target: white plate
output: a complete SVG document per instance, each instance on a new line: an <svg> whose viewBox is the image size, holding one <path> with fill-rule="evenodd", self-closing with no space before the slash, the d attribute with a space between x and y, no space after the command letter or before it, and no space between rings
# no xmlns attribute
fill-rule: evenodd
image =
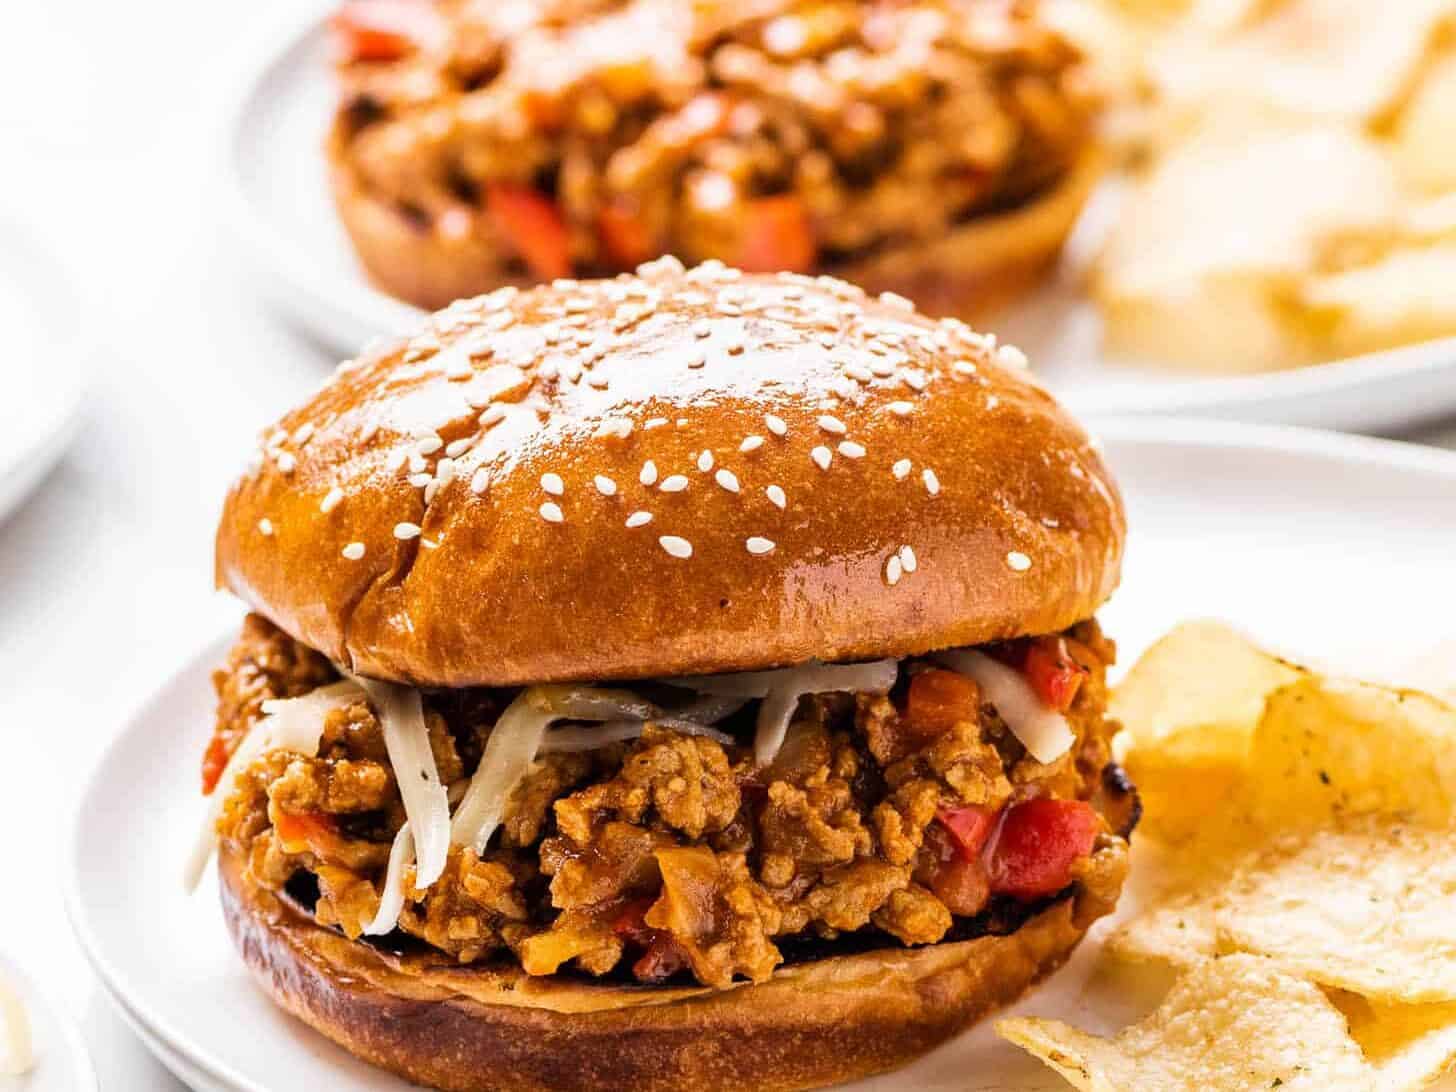
<svg viewBox="0 0 1456 1092"><path fill-rule="evenodd" d="M4 215L0 215L0 329L5 331L4 351L0 353L0 389L10 392L0 401L0 521L27 496L68 446L78 424L86 382L77 332L82 326L77 317L88 313L62 265L30 234Z"/></svg>
<svg viewBox="0 0 1456 1092"><path fill-rule="evenodd" d="M14 959L0 952L0 977L19 994L28 1019L34 1060L33 1069L21 1076L0 1075L0 1092L97 1092L98 1084L90 1056L82 1037L74 1024Z"/></svg>
<svg viewBox="0 0 1456 1092"><path fill-rule="evenodd" d="M1456 586L1450 581L1450 528L1456 525L1456 455L1386 442L1285 429L1144 419L1112 423L1103 435L1129 504L1132 529L1124 587L1100 617L1121 645L1124 663L1173 622L1198 614L1227 617L1274 644L1365 672L1390 675L1399 662L1456 634ZM197 766L214 707L207 674L223 657L226 636L205 649L136 713L102 756L81 799L68 851L66 900L83 947L106 985L171 1061L206 1075L204 1087L254 1090L325 1087L353 1092L404 1088L398 1081L360 1064L273 1008L252 985L224 933L212 880L192 899L182 894L179 875L198 821ZM925 1089L1058 1088L1056 1080L981 1026L902 1072L865 1085L884 1089L901 1083ZM1019 1009L1063 1016L1103 1032L1132 1017L1153 984L1095 973L1095 941Z"/></svg>
<svg viewBox="0 0 1456 1092"><path fill-rule="evenodd" d="M265 36L248 54L226 123L224 161L228 219L276 303L343 353L354 353L373 337L406 331L418 323L421 312L372 288L359 267L329 197L323 141L335 98L322 13L330 5L306 4L293 20ZM1360 358L1247 377L1190 378L1185 371L1124 368L1100 359L1096 309L1051 284L1003 323L1008 337L1026 349L1060 395L1081 414L1174 413L1367 431L1392 429L1456 410L1456 338L1437 341ZM1096 241L1096 205L1069 249L1085 253Z"/></svg>

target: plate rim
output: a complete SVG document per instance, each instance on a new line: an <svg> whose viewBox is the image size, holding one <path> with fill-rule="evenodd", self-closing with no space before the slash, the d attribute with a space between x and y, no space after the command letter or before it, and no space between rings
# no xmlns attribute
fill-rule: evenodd
<svg viewBox="0 0 1456 1092"><path fill-rule="evenodd" d="M36 1007L45 1007L47 1020L58 1032L76 1076L80 1079L83 1092L100 1092L100 1083L90 1049L76 1022L65 1009L61 1007L48 987L43 987L25 962L8 953L0 953L0 971L8 972L24 998L28 998L27 1014L33 1027L36 1022L33 1013ZM43 1055L36 1059L43 1063Z"/></svg>
<svg viewBox="0 0 1456 1092"><path fill-rule="evenodd" d="M224 220L273 302L334 346L352 352L363 348L362 342L407 329L429 313L371 286L361 271L359 284L345 284L309 259L308 251L282 230L250 186L240 160L254 105L266 94L271 78L285 59L324 32L330 0L308 0L265 26L240 48L228 86L219 134ZM1348 396L1366 386L1452 373L1451 407L1456 407L1456 335L1318 363L1259 373L1205 376L1169 367L1169 378L1137 385L1138 395L1080 390L1074 386L1058 390L1063 401L1085 414L1147 415L1194 414L1275 424L1308 422L1309 417L1298 408L1312 398ZM1355 429L1423 420L1442 412L1439 406L1393 412L1376 409L1346 409L1325 415L1331 423Z"/></svg>
<svg viewBox="0 0 1456 1092"><path fill-rule="evenodd" d="M94 810L89 807L117 750L129 742L151 707L217 657L235 626L232 622L203 633L183 662L126 707L115 728L87 766L74 795L69 798L63 846L66 857L60 879L67 918L83 954L109 996L167 1046L219 1082L248 1092L269 1092L264 1087L210 1056L205 1048L192 1043L130 986L100 943L83 896L82 846L85 822ZM1440 477L1456 484L1456 453L1407 442L1291 426L1153 416L1131 415L1090 420L1091 432L1113 443L1259 452L1283 456L1307 456Z"/></svg>

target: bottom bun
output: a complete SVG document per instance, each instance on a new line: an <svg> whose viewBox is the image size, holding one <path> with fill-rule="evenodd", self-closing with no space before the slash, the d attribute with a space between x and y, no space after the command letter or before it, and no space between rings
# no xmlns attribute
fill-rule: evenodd
<svg viewBox="0 0 1456 1092"><path fill-rule="evenodd" d="M538 1089L694 1090L739 1087L770 1090L802 1089L847 1081L906 1064L991 1011L1010 1002L1065 961L1097 913L1081 914L1071 894L1042 909L1013 932L915 949L896 948L834 957L783 967L767 982L722 990L599 984L567 977L529 978L518 968L464 967L391 954L319 926L308 915L247 879L239 855L224 850L218 864L226 923L246 963L276 1003L350 1052L411 1081L451 1092Z"/></svg>
<svg viewBox="0 0 1456 1092"><path fill-rule="evenodd" d="M1102 169L1100 156L1089 149L1059 181L1017 206L972 218L933 241L884 249L869 257L820 267L813 272L832 274L856 284L873 294L888 290L910 298L927 314L977 321L990 316L1038 284L1056 259ZM506 273L511 256L500 252L485 233L450 238L409 221L390 203L367 190L343 156L340 132L331 141L331 180L336 207L370 280L387 294L430 310L507 285L530 283Z"/></svg>

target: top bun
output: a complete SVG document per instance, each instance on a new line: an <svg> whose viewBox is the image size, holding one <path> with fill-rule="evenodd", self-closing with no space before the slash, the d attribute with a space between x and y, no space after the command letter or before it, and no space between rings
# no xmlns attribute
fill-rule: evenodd
<svg viewBox="0 0 1456 1092"><path fill-rule="evenodd" d="M1126 525L1118 491L1086 434L1025 374L1022 354L953 320L929 321L896 296L873 299L844 282L790 275L747 276L712 262L688 271L666 258L619 279L502 290L446 308L411 340L345 363L319 392L265 433L257 460L229 492L216 539L217 579L293 636L354 672L423 686L452 687L726 672L807 662L892 657L1058 630L1089 617L1117 585Z"/></svg>

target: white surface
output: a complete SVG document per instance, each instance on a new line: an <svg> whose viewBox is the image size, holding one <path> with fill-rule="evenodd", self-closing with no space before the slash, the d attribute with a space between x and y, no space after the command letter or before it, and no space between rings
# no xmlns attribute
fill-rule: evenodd
<svg viewBox="0 0 1456 1092"><path fill-rule="evenodd" d="M251 61L241 68L225 133L224 161L228 188L227 215L258 270L260 287L292 315L346 352L374 337L407 329L421 313L371 288L355 259L330 200L322 145L335 99L326 39L317 4L303 4L293 19L259 37ZM1456 337L1360 358L1256 376L1197 378L1184 371L1128 368L1100 359L1097 310L1063 285L1050 284L1004 321L1003 333L1027 351L1056 391L1081 413L1189 413L1250 421L1299 424L1366 431L1397 427L1456 410ZM1068 266L1085 265L1111 212L1108 199L1094 202L1069 248Z"/></svg>
<svg viewBox="0 0 1456 1092"><path fill-rule="evenodd" d="M0 1075L0 1092L95 1092L98 1086L90 1055L78 1029L31 974L10 957L0 954L0 978L19 994L27 1016L33 1056L33 1066L27 1073L17 1076Z"/></svg>
<svg viewBox="0 0 1456 1092"><path fill-rule="evenodd" d="M76 318L89 310L59 261L34 238L11 220L12 213L0 211L0 330L4 330L4 347L0 354L0 389L13 394L0 399L0 521L25 498L62 454L78 426L86 382Z"/></svg>
<svg viewBox="0 0 1456 1092"><path fill-rule="evenodd" d="M1225 616L1272 644L1365 672L1393 675L1401 659L1456 635L1456 588L1450 583L1450 527L1456 524L1456 455L1383 442L1244 426L1189 424L1150 419L1110 423L1102 435L1128 503L1132 528L1124 586L1100 618L1120 644L1124 664L1175 620L1202 615ZM256 1090L285 1088L400 1089L404 1085L357 1062L280 1013L255 989L224 935L212 874L194 897L183 894L179 876L203 808L197 789L197 762L213 703L207 676L226 648L225 637L203 649L146 703L101 756L80 805L67 853L68 907L86 951L105 981L163 1048L220 1085ZM1061 1087L1055 1078L994 1037L985 1024L909 1069L869 1085L936 1089ZM1066 969L1019 1007L1021 1011L1059 1015L1098 1030L1112 1030L1137 1011L1140 981L1096 973L1095 946L1089 944Z"/></svg>

